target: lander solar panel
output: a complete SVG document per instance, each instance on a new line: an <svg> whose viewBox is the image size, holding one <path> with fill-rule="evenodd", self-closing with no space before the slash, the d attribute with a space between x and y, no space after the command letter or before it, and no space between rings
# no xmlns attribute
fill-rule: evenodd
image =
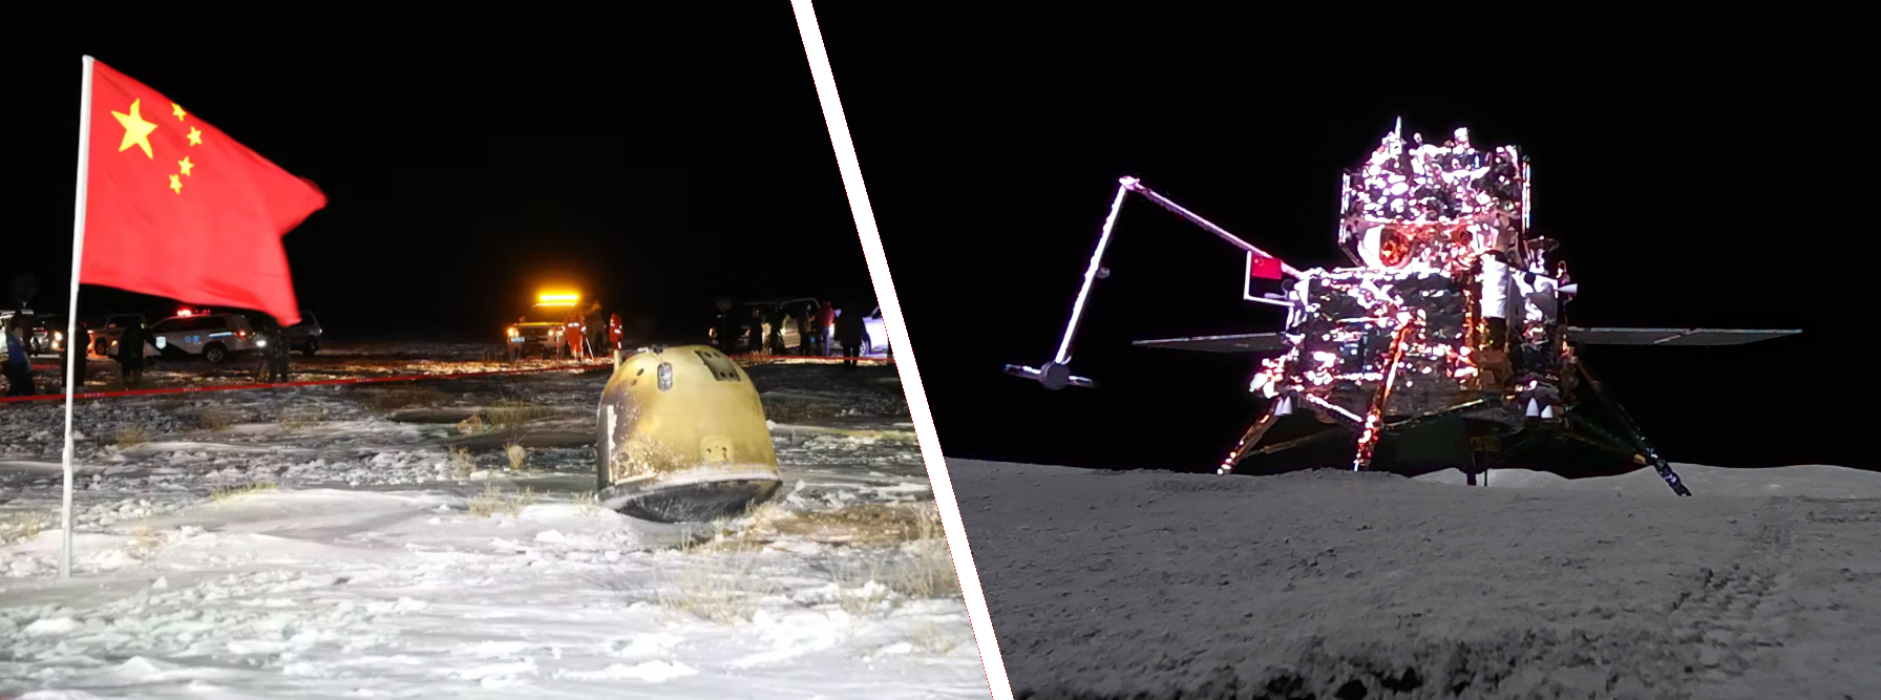
<svg viewBox="0 0 1881 700"><path fill-rule="evenodd" d="M1570 327L1567 331L1569 340L1584 345L1655 345L1678 346L1727 346L1744 344L1800 334L1801 330L1721 329L1647 329L1617 328L1588 328Z"/></svg>
<svg viewBox="0 0 1881 700"><path fill-rule="evenodd" d="M1569 340L1582 345L1603 345L1715 347L1740 345L1800 334L1800 330L1584 328L1571 327L1567 331ZM1220 353L1255 353L1284 351L1287 347L1284 335L1276 332L1264 332L1134 341L1137 347Z"/></svg>

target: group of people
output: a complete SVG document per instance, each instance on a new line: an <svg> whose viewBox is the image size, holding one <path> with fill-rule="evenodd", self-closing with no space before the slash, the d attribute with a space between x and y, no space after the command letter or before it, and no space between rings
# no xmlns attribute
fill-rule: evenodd
<svg viewBox="0 0 1881 700"><path fill-rule="evenodd" d="M734 313L735 305L729 300L719 300L719 323L715 332L717 347L726 354L763 354L773 351L779 354L806 356L826 356L834 354L831 342L841 346L845 367L858 366L864 332L863 315L856 304L849 303L839 310L830 302L808 302L768 309L757 306L748 307L748 316L741 318ZM798 343L794 349L786 344L784 330L790 327L797 328ZM825 330L833 328L833 337Z"/></svg>
<svg viewBox="0 0 1881 700"><path fill-rule="evenodd" d="M570 358L584 359L622 349L624 334L621 316L617 313L608 316L603 327L602 306L598 301L592 301L585 307L577 306L563 318L568 328L577 328L580 332L563 332Z"/></svg>
<svg viewBox="0 0 1881 700"><path fill-rule="evenodd" d="M0 332L0 368L8 382L7 396L33 396L39 393L34 376L26 341L28 331L23 316L14 316ZM143 370L146 364L144 353L135 351L127 352L120 351L116 355L124 388L132 390L141 388ZM90 347L82 347L70 354L75 388L82 389L90 380L88 364ZM148 342L143 326L133 325L124 328L117 342L120 348L140 348ZM91 337L87 324L80 321L74 340Z"/></svg>
<svg viewBox="0 0 1881 700"><path fill-rule="evenodd" d="M255 324L259 342L260 363L258 380L264 383L284 383L289 381L291 347L284 330L272 318L258 319Z"/></svg>

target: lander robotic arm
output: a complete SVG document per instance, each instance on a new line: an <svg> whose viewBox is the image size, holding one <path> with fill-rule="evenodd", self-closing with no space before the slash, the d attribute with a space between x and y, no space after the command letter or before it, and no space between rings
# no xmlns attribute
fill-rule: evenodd
<svg viewBox="0 0 1881 700"><path fill-rule="evenodd" d="M1054 359L1038 367L1006 365L1004 370L1007 374L1038 381L1048 389L1056 390L1071 386L1096 389L1095 381L1071 374L1068 365L1071 358L1070 349L1094 281L1108 277L1110 271L1102 266L1102 261L1121 207L1127 194L1133 191L1252 255L1268 258L1272 256L1143 185L1136 177L1121 177L1098 243L1087 270L1060 345ZM1302 272L1283 262L1279 266L1284 276L1299 279ZM1290 307L1288 302L1272 299L1246 297L1250 301Z"/></svg>

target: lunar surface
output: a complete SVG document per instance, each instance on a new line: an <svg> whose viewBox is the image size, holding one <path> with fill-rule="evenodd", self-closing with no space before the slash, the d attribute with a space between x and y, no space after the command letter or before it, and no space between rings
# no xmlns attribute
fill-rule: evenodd
<svg viewBox="0 0 1881 700"><path fill-rule="evenodd" d="M1412 478L1331 470L1262 477L1142 471L1112 472L951 459L950 473L1013 691L1019 699L1247 699L1576 698L1870 698L1881 688L1881 474L1824 466L1743 470L1677 465L1697 496L1679 499L1650 471L1573 482L1522 471L1493 471L1486 487L1468 487L1455 471Z"/></svg>

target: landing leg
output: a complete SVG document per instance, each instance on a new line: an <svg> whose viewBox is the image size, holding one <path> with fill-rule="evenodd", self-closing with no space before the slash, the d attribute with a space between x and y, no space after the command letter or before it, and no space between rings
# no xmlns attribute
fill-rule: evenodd
<svg viewBox="0 0 1881 700"><path fill-rule="evenodd" d="M1680 496L1691 496L1692 492L1685 486L1682 480L1662 457L1658 455L1639 427L1625 411L1623 407L1608 394L1603 384L1587 371L1584 361L1575 363L1575 368L1592 390L1598 401L1620 419L1631 434L1631 442L1638 448L1638 453L1635 457L1636 461L1652 466L1675 493Z"/></svg>
<svg viewBox="0 0 1881 700"><path fill-rule="evenodd" d="M1261 417L1246 430L1235 448L1218 468L1218 474L1230 474L1238 463L1253 450L1263 436L1274 424L1279 419L1274 407L1278 402L1290 399L1284 395L1274 399Z"/></svg>
<svg viewBox="0 0 1881 700"><path fill-rule="evenodd" d="M1384 378L1372 400L1363 424L1356 448L1353 470L1360 471L1369 467L1376 447L1382 432L1382 420L1402 358L1404 345L1411 332L1421 325L1421 321L1414 318L1402 323L1394 334L1393 339L1387 351L1388 362Z"/></svg>

